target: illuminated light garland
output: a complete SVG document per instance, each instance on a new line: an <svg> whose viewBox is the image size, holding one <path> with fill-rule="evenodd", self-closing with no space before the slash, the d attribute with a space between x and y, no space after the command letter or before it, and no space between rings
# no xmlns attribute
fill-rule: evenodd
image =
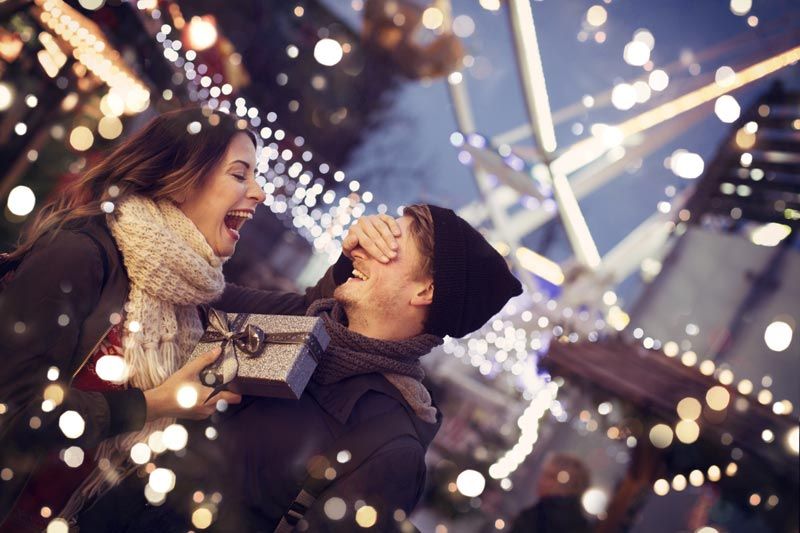
<svg viewBox="0 0 800 533"><path fill-rule="evenodd" d="M274 176L268 176L264 189L267 195L264 203L280 218L291 216L292 225L319 251L324 251L333 261L341 250L340 238L344 235L346 227L366 211L366 204L372 201L373 195L368 191L360 191L360 183L356 180L345 181L345 174L340 170L333 172L334 181L346 184L347 196L339 197L333 189L325 190L324 178L316 176L307 164L314 159L313 153L303 148L305 141L302 137L295 137L292 148L279 149L278 141L284 140L286 133L281 129L273 129L273 124L277 122L277 115L273 110L267 113L263 122L258 108L252 106L241 96L232 101L228 97L232 92L232 88L219 73L211 77L207 65L200 63L194 50L183 51L180 39L169 39L173 27L163 23L155 37L164 49L164 56L184 72L183 77L191 83L190 99L203 101L208 108L241 117L257 130L264 141L275 140L264 147L259 156L258 171L265 174L271 163ZM318 176L329 174L332 170L326 162L318 165ZM162 16L157 9L149 13L154 20ZM285 188L289 183L296 184L293 188ZM146 11L145 6L140 5L138 9Z"/></svg>
<svg viewBox="0 0 800 533"><path fill-rule="evenodd" d="M139 113L149 106L150 93L145 86L121 59L119 53L108 43L99 29L76 10L61 0L35 0L35 5L40 9L35 9L34 13L42 25L50 29L65 43L72 48L72 54L82 65L110 88L125 104L125 111L130 114Z"/></svg>
<svg viewBox="0 0 800 533"><path fill-rule="evenodd" d="M741 379L737 385L733 387L734 377L733 371L727 368L717 367L711 359L704 359L699 364L698 369L701 374L708 376L714 375L715 379L723 385L736 389L743 396L749 397L763 405L773 404L771 409L774 414L783 416L790 415L794 407L789 400L772 401L772 395L768 389L762 389L756 396L752 382L748 379ZM640 340L643 347L648 350L654 350L669 358L675 358L679 352L679 344L673 341L662 342L654 337L647 336L642 328L638 327L632 330L632 334L635 339ZM698 363L698 356L693 350L685 350L681 359L682 363L686 366L693 367Z"/></svg>
<svg viewBox="0 0 800 533"><path fill-rule="evenodd" d="M517 423L521 431L518 442L507 452L488 468L489 476L495 479L502 479L507 477L518 468L532 451L534 446L538 439L538 431L540 420L550 408L557 396L558 387L556 383L551 381L543 386L536 394L530 404L519 418Z"/></svg>
<svg viewBox="0 0 800 533"><path fill-rule="evenodd" d="M718 465L712 465L706 469L705 473L699 469L694 469L686 475L682 474L678 474L673 477L671 482L665 478L659 478L653 484L652 489L655 494L659 496L666 496L670 491L681 492L686 489L688 485L695 487L701 487L708 483L717 483L724 477L734 477L738 472L738 466L736 462L731 462L725 467L724 472ZM756 507L762 503L762 499L759 493L752 493L748 498L748 502L751 506ZM777 495L773 494L764 500L768 509L773 508L779 504L779 499Z"/></svg>

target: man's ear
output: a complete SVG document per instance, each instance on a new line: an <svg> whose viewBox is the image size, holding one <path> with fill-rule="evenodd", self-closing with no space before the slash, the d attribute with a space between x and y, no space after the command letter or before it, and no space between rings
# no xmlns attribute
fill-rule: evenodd
<svg viewBox="0 0 800 533"><path fill-rule="evenodd" d="M411 299L411 305L420 306L424 306L431 305L434 292L434 287L433 282L429 280L420 285L420 287Z"/></svg>

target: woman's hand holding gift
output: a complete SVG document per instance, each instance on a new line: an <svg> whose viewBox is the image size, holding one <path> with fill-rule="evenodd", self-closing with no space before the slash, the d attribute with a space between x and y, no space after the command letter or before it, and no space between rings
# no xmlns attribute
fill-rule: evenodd
<svg viewBox="0 0 800 533"><path fill-rule="evenodd" d="M215 348L189 362L171 376L159 386L143 392L147 405L147 420L149 421L164 417L183 418L199 420L207 418L215 412L217 403L222 400L230 404L237 404L241 402L241 395L228 391L219 392L207 403L203 402L215 390L202 384L199 377L200 372L218 358L221 352L221 348Z"/></svg>

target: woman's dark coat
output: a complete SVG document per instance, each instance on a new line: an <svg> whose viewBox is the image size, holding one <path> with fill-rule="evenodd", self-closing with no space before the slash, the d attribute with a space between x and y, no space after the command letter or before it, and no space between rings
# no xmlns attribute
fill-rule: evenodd
<svg viewBox="0 0 800 533"><path fill-rule="evenodd" d="M41 238L13 271L11 280L0 288L0 471L9 468L0 483L0 524L10 510L39 461L46 452L76 445L88 450L106 438L142 428L146 417L146 405L142 391L134 388L109 392L89 392L70 388L71 381L114 324L120 320L129 290L129 282L120 253L105 223L96 219L82 227L61 230L55 239ZM269 308L272 314L300 314L316 299L330 296L335 288L334 271L341 282L349 276L350 262L344 259L327 272L321 281L304 294L252 290L228 284L220 300L211 305L225 311ZM59 416L69 409L81 414L85 422L83 434L77 439L66 438L58 426ZM50 384L59 384L64 392L63 402L50 412L42 412L43 391Z"/></svg>

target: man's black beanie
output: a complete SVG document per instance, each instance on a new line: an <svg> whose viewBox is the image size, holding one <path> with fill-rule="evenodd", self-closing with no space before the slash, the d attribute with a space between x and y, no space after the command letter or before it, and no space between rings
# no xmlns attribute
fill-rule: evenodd
<svg viewBox="0 0 800 533"><path fill-rule="evenodd" d="M522 292L521 284L511 273L504 259L484 238L480 233L449 209L428 205L432 216L434 229L434 255L433 259L434 281L434 293L426 325L427 332L440 336L462 337L480 328L494 315L501 310L508 300Z"/></svg>

